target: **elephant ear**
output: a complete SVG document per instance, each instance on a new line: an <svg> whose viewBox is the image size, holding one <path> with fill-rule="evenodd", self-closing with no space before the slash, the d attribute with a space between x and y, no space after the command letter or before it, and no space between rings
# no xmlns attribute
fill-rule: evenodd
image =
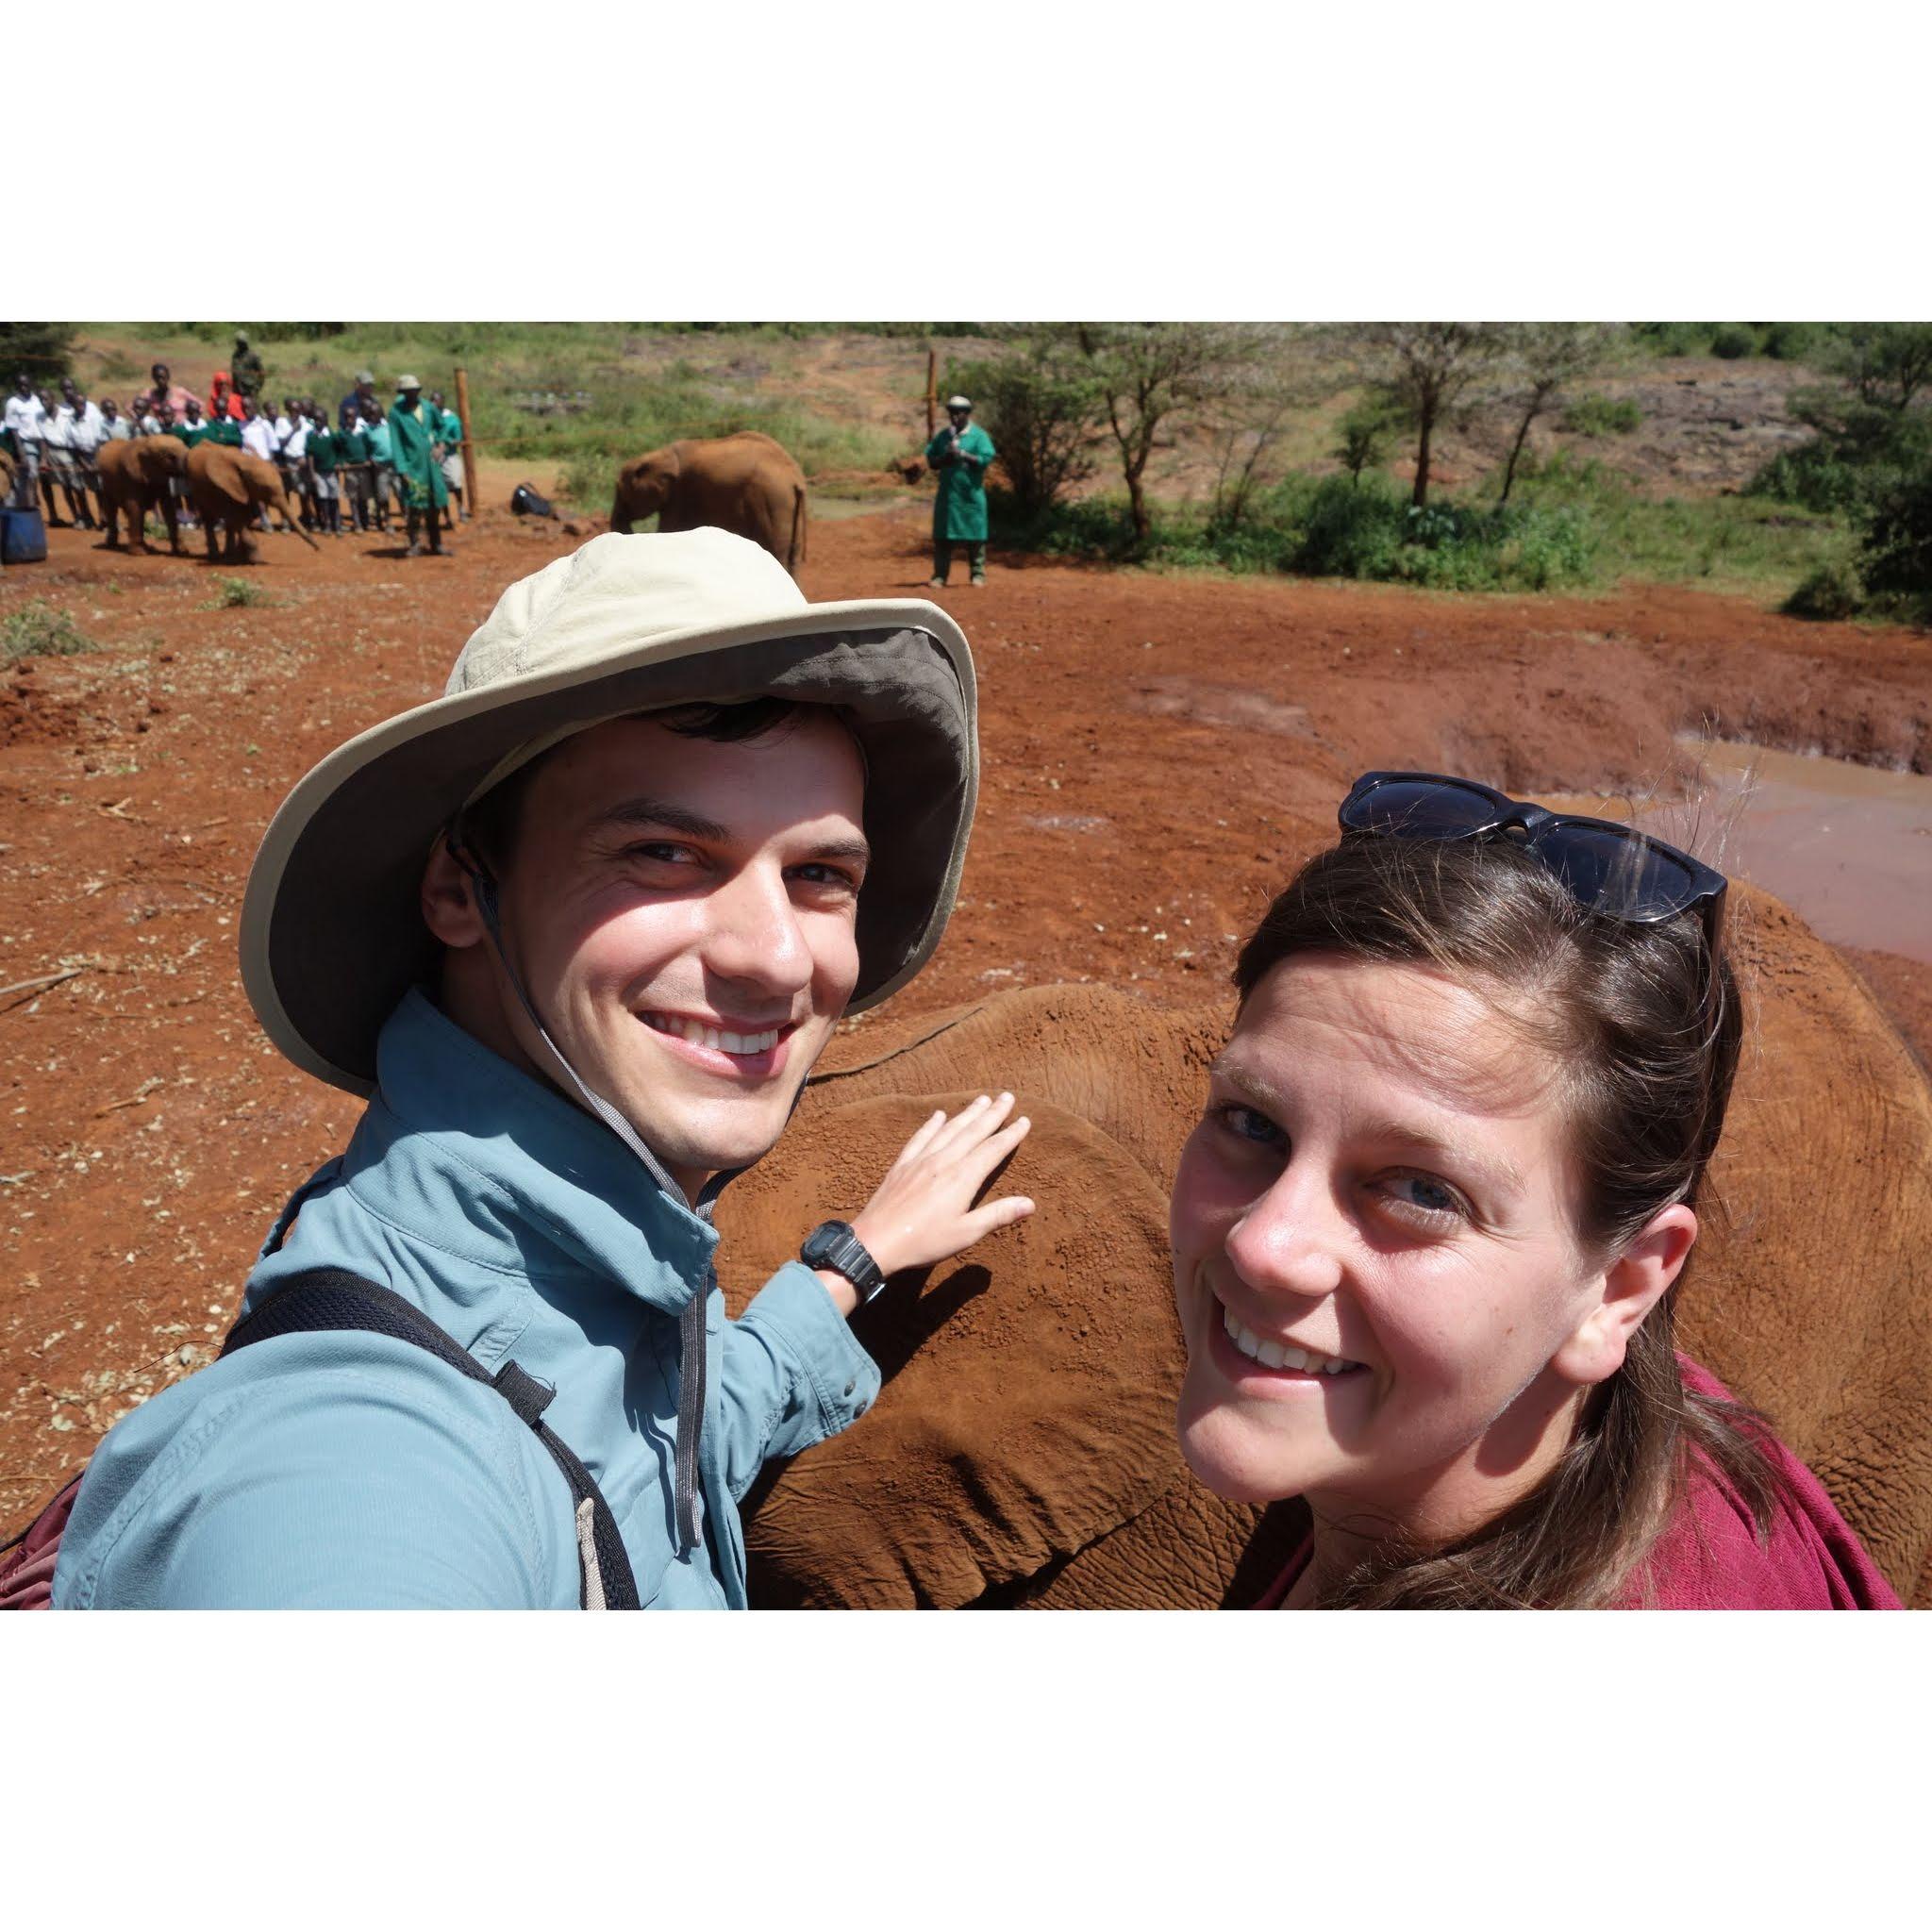
<svg viewBox="0 0 1932 1932"><path fill-rule="evenodd" d="M1135 1157L1084 1120L1022 1093L1033 1130L992 1187L1034 1198L1036 1215L991 1237L918 1285L903 1277L854 1319L854 1329L887 1378L875 1407L849 1429L768 1473L747 1507L746 1536L755 1601L767 1606L955 1607L1001 1593L1019 1601L1048 1575L1191 1483L1175 1440L1174 1403L1185 1357L1170 1286L1164 1191ZM973 1092L871 1098L821 1112L720 1200L721 1249L740 1283L757 1281L795 1253L805 1232L832 1212L856 1212L908 1139L937 1107L954 1112ZM747 1297L726 1291L735 1311Z"/></svg>
<svg viewBox="0 0 1932 1932"><path fill-rule="evenodd" d="M234 458L234 453L222 445L203 445L208 453L202 462L201 473L205 487L241 508L251 508L253 503L242 467Z"/></svg>

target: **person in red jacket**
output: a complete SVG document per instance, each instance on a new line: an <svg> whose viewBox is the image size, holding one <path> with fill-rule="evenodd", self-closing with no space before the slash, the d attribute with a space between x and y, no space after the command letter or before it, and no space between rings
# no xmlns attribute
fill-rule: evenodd
<svg viewBox="0 0 1932 1932"><path fill-rule="evenodd" d="M1239 1017L1176 1172L1171 1217L1176 1298L1190 1357L1176 1414L1180 1443L1194 1474L1218 1494L1249 1503L1305 1498L1311 1530L1261 1603L1279 1607L1896 1607L1897 1599L1813 1474L1706 1371L1674 1351L1673 1326L1744 1026L1723 941L1724 877L1687 855L1611 822L1555 815L1464 779L1379 772L1357 780L1341 808L1341 841L1309 861L1273 904L1238 958Z"/></svg>

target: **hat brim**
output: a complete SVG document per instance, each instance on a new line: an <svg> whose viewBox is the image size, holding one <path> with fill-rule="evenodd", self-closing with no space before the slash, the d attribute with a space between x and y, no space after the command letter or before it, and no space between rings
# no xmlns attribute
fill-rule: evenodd
<svg viewBox="0 0 1932 1932"><path fill-rule="evenodd" d="M868 766L864 820L874 857L857 914L860 970L848 1012L879 1003L917 972L938 944L956 897L977 793L976 695L970 651L956 623L923 599L803 605L769 620L653 637L594 668L516 678L433 701L374 727L325 757L295 788L270 824L250 872L239 931L242 984L269 1038L295 1065L345 1091L366 1095L375 1086L376 1035L400 997L433 971L439 950L419 910L422 872L435 836L499 764L534 739L669 705L775 696L835 706L863 747Z"/></svg>

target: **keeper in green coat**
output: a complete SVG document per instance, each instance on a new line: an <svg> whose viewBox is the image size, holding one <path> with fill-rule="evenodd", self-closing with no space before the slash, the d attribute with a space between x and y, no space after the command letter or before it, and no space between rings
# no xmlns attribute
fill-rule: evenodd
<svg viewBox="0 0 1932 1932"><path fill-rule="evenodd" d="M949 426L938 432L927 444L924 458L938 478L933 530L935 559L930 588L945 587L955 543L967 547L973 587L984 586L988 532L988 507L983 477L996 452L986 430L971 423L972 402L957 393L947 403Z"/></svg>
<svg viewBox="0 0 1932 1932"><path fill-rule="evenodd" d="M422 398L421 383L413 376L403 376L398 383L398 395L389 414L395 474L405 506L408 556L422 553L419 529L426 518L427 546L431 554L441 554L440 514L449 498L440 463L441 424L440 411L433 417Z"/></svg>

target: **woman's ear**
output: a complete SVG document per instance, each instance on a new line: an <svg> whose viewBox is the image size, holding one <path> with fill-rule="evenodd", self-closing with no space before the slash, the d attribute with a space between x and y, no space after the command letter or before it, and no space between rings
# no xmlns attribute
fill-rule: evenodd
<svg viewBox="0 0 1932 1932"><path fill-rule="evenodd" d="M450 851L446 833L439 833L425 867L419 899L425 923L433 936L448 947L463 948L480 944L487 932L477 906L473 876Z"/></svg>
<svg viewBox="0 0 1932 1932"><path fill-rule="evenodd" d="M1611 1261L1598 1279L1596 1296L1581 1323L1552 1358L1551 1367L1565 1379L1579 1385L1594 1385L1606 1380L1622 1366L1631 1338L1679 1274L1698 1235L1695 1211L1682 1203L1662 1208Z"/></svg>

